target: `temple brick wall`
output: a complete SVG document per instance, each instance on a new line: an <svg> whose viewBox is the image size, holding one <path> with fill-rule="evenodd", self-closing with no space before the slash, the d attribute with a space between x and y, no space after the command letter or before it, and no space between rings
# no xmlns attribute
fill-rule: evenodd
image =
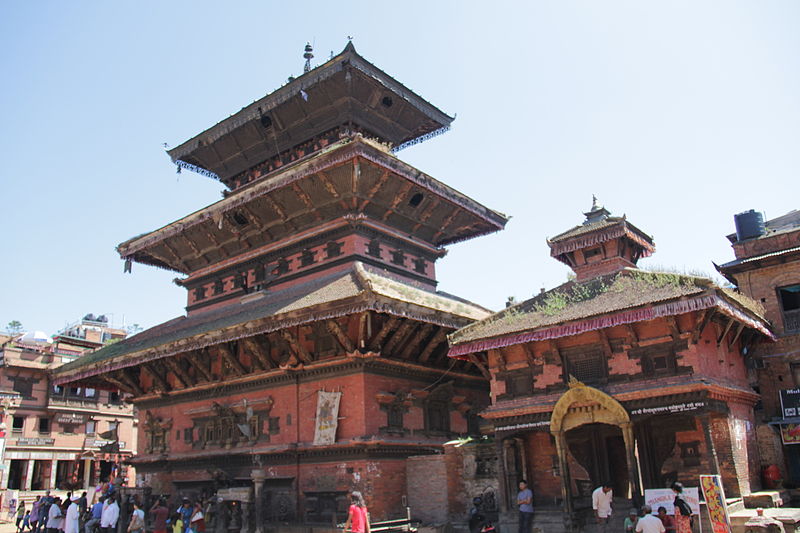
<svg viewBox="0 0 800 533"><path fill-rule="evenodd" d="M443 455L411 457L407 461L407 480L409 488L408 503L412 510L412 516L428 524L442 524L447 521L449 496L448 469Z"/></svg>

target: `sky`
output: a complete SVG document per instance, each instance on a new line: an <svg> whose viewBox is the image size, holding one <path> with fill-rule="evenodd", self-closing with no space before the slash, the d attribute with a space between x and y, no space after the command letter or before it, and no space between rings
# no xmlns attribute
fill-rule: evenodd
<svg viewBox="0 0 800 533"><path fill-rule="evenodd" d="M185 291L171 282L178 274L138 264L126 275L114 246L221 199L222 184L186 171L177 175L163 145L174 147L284 84L289 76L302 74L304 44L314 44L317 65L344 48L350 36L359 54L455 118L451 132L400 152L399 158L511 218L504 231L450 246L448 255L436 264L440 289L498 310L510 295L522 299L566 281L568 268L550 257L546 239L582 222L594 193L614 215L622 215L654 238L658 250L640 266L714 273L714 265L734 258L726 235L734 231L733 215L748 209L763 211L769 219L800 207L800 31L800 3L793 1L493 1L384 2L146 1L2 2L0 8L0 213L5 224L0 252L0 330L13 320L51 335L88 313L105 314L117 325L149 327L185 313Z"/></svg>

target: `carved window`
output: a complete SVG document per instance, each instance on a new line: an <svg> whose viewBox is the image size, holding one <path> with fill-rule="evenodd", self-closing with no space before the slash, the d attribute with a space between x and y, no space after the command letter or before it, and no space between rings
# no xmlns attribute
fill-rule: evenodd
<svg viewBox="0 0 800 533"><path fill-rule="evenodd" d="M300 263L302 267L310 266L316 262L316 251L307 249L302 252L300 258Z"/></svg>
<svg viewBox="0 0 800 533"><path fill-rule="evenodd" d="M217 279L214 283L214 294L218 295L224 292L224 284L222 279Z"/></svg>
<svg viewBox="0 0 800 533"><path fill-rule="evenodd" d="M20 393L23 397L28 398L33 397L33 393L32 395L34 381L31 379L17 377L13 379L13 390Z"/></svg>
<svg viewBox="0 0 800 533"><path fill-rule="evenodd" d="M200 301L204 299L205 297L205 288L201 286L194 289L194 296L196 301Z"/></svg>
<svg viewBox="0 0 800 533"><path fill-rule="evenodd" d="M778 288L778 294L782 312L784 325L784 331L787 333L796 333L800 332L800 285L794 285Z"/></svg>
<svg viewBox="0 0 800 533"><path fill-rule="evenodd" d="M426 430L434 432L450 432L450 415L448 403L444 400L438 399L434 399L427 402L425 408L425 414Z"/></svg>
<svg viewBox="0 0 800 533"><path fill-rule="evenodd" d="M184 428L183 433L183 438L184 442L189 443L193 442L193 428Z"/></svg>
<svg viewBox="0 0 800 533"><path fill-rule="evenodd" d="M280 417L270 417L268 423L268 430L270 435L274 435L280 433Z"/></svg>
<svg viewBox="0 0 800 533"><path fill-rule="evenodd" d="M381 249L379 241L377 239L373 239L368 243L367 247L366 254L376 258L381 258Z"/></svg>
<svg viewBox="0 0 800 533"><path fill-rule="evenodd" d="M390 404L386 407L387 415L387 429L403 429L404 425L404 416L405 408L402 404L396 403L394 404Z"/></svg>
<svg viewBox="0 0 800 533"><path fill-rule="evenodd" d="M522 396L529 396L533 394L533 377L530 369L521 369L500 374L499 378L505 382L506 386L506 393L499 399L508 398L512 398Z"/></svg>
<svg viewBox="0 0 800 533"><path fill-rule="evenodd" d="M598 383L604 381L607 377L607 363L602 349L598 348L589 347L574 350L569 353L565 353L565 365L564 380L569 382L569 375L574 376L577 380L587 384Z"/></svg>
<svg viewBox="0 0 800 533"><path fill-rule="evenodd" d="M284 258L280 258L277 262L277 266L275 270L275 274L279 276L288 273L290 270L290 261Z"/></svg>
<svg viewBox="0 0 800 533"><path fill-rule="evenodd" d="M326 246L325 250L327 259L333 258L342 255L342 250L343 246L342 243L331 241Z"/></svg>
<svg viewBox="0 0 800 533"><path fill-rule="evenodd" d="M642 373L648 377L674 374L676 370L675 346L671 343L664 343L646 347L629 350L629 356L640 358Z"/></svg>
<svg viewBox="0 0 800 533"><path fill-rule="evenodd" d="M233 284L234 288L247 290L248 284L248 272L242 272L234 276L233 280Z"/></svg>
<svg viewBox="0 0 800 533"><path fill-rule="evenodd" d="M405 261L406 257L404 253L400 250L396 250L391 252L391 262L396 265L405 266Z"/></svg>
<svg viewBox="0 0 800 533"><path fill-rule="evenodd" d="M414 271L421 274L426 274L427 266L427 264L425 260L421 258L420 258L413 260L414 267Z"/></svg>

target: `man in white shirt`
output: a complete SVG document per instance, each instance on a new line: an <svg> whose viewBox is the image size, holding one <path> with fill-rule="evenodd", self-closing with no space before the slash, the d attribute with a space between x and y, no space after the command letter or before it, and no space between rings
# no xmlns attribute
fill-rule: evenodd
<svg viewBox="0 0 800 533"><path fill-rule="evenodd" d="M657 517L652 514L652 509L650 505L644 505L641 510L643 515L638 521L635 529L636 533L665 533L665 528L662 521Z"/></svg>
<svg viewBox="0 0 800 533"><path fill-rule="evenodd" d="M114 496L110 496L106 501L101 516L100 528L103 533L113 533L116 528L117 521L119 517L119 507Z"/></svg>
<svg viewBox="0 0 800 533"><path fill-rule="evenodd" d="M71 498L71 503L66 513L64 528L64 533L79 533L80 526L79 525L79 518L80 514L78 502L81 497L76 495Z"/></svg>
<svg viewBox="0 0 800 533"><path fill-rule="evenodd" d="M608 523L612 513L612 507L613 493L612 488L609 482L606 482L594 490L592 494L592 505L597 525L596 531L599 533L607 533Z"/></svg>
<svg viewBox="0 0 800 533"><path fill-rule="evenodd" d="M51 505L48 513L47 526L48 533L55 533L62 529L63 529L63 517L60 506L61 502L60 498L56 498Z"/></svg>

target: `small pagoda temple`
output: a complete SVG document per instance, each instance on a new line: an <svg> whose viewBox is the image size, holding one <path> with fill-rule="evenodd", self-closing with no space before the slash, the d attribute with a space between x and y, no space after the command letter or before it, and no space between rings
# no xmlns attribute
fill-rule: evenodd
<svg viewBox="0 0 800 533"><path fill-rule="evenodd" d="M760 304L702 277L645 271L635 268L639 259L655 252L653 239L623 217L615 217L595 201L583 223L547 241L553 257L573 268L575 279L450 334L451 358L469 358L485 366L491 376L491 405L481 415L491 422L500 454L502 510L514 511L517 485L524 478L534 487L535 520L544 531L563 531L562 516L566 516L566 531L576 531L591 515L591 492L603 482L610 481L621 510L642 502L645 489L669 487L674 480L696 488L699 474L720 474L728 497L745 494L758 487L758 462L754 431L753 407L760 397L749 386L742 349L772 337Z"/></svg>
<svg viewBox="0 0 800 533"><path fill-rule="evenodd" d="M168 152L178 166L219 180L227 187L222 200L163 227L120 244L118 250L128 269L135 262L181 273L177 283L188 291L186 314L60 367L55 382L124 390L140 414L140 452L134 459L140 483L159 493L183 496L217 495L229 508L216 516L229 521L214 527L254 529L270 522L332 523L346 518L349 490L364 493L374 521L405 513L407 457L441 453L444 441L478 432L478 413L488 406L488 373L471 362L448 359L446 335L491 313L484 308L436 289L435 261L446 254L444 246L501 230L508 219L396 158L393 152L447 130L453 119L361 57L350 42L343 52Z"/></svg>

